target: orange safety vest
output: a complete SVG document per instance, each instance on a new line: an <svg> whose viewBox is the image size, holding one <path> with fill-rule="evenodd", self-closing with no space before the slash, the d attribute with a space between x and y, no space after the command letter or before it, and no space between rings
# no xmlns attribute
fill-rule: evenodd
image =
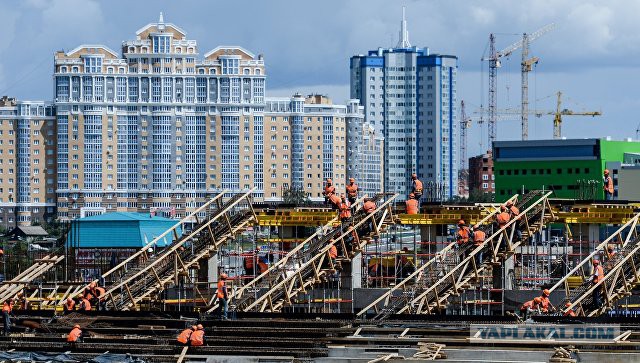
<svg viewBox="0 0 640 363"><path fill-rule="evenodd" d="M502 212L497 215L497 221L499 225L501 227L505 225L509 222L510 218L510 214L506 212Z"/></svg>
<svg viewBox="0 0 640 363"><path fill-rule="evenodd" d="M520 214L520 212L518 208L514 205L513 205L509 208L511 213L514 217L521 215Z"/></svg>
<svg viewBox="0 0 640 363"><path fill-rule="evenodd" d="M526 302L521 306L520 311L526 311L528 308L535 309L538 307L534 300L530 300Z"/></svg>
<svg viewBox="0 0 640 363"><path fill-rule="evenodd" d="M333 204L338 207L340 207L339 206L341 202L341 198L337 195L335 194L331 194L329 198L332 204Z"/></svg>
<svg viewBox="0 0 640 363"><path fill-rule="evenodd" d="M563 316L565 316L576 317L577 315L572 309L568 311L563 314Z"/></svg>
<svg viewBox="0 0 640 363"><path fill-rule="evenodd" d="M475 230L473 233L474 244L477 246L481 245L485 240L486 238L486 234L484 231L480 230Z"/></svg>
<svg viewBox="0 0 640 363"><path fill-rule="evenodd" d="M374 212L376 208L376 204L372 201L368 201L364 203L363 207L366 213L369 214L370 214Z"/></svg>
<svg viewBox="0 0 640 363"><path fill-rule="evenodd" d="M413 181L413 193L415 193L422 194L423 190L423 185L421 181L417 179Z"/></svg>
<svg viewBox="0 0 640 363"><path fill-rule="evenodd" d="M91 303L85 298L83 298L81 302L81 310L88 311L92 310L91 309Z"/></svg>
<svg viewBox="0 0 640 363"><path fill-rule="evenodd" d="M268 265L262 261L259 261L258 264L259 269L260 273L263 273L267 271L268 269Z"/></svg>
<svg viewBox="0 0 640 363"><path fill-rule="evenodd" d="M78 340L82 333L82 330L78 328L73 328L71 332L69 333L67 338L67 342L75 342Z"/></svg>
<svg viewBox="0 0 640 363"><path fill-rule="evenodd" d="M68 301L64 303L64 307L65 307L67 311L73 311L75 307L75 302L73 300L70 302Z"/></svg>
<svg viewBox="0 0 640 363"><path fill-rule="evenodd" d="M357 184L354 183L346 186L347 195L350 197L356 197L358 193L358 188Z"/></svg>
<svg viewBox="0 0 640 363"><path fill-rule="evenodd" d="M11 313L12 309L11 305L7 302L4 302L2 310L3 313Z"/></svg>
<svg viewBox="0 0 640 363"><path fill-rule="evenodd" d="M594 274L593 283L595 284L601 281L604 277L604 271L602 266L600 265L598 265L594 270Z"/></svg>
<svg viewBox="0 0 640 363"><path fill-rule="evenodd" d="M105 289L101 287L97 287L96 289L97 291L99 300L102 301L104 300L106 294L106 290Z"/></svg>
<svg viewBox="0 0 640 363"><path fill-rule="evenodd" d="M217 284L217 297L221 299L224 298L225 298L225 281L223 280L219 280Z"/></svg>
<svg viewBox="0 0 640 363"><path fill-rule="evenodd" d="M418 214L419 210L419 203L417 200L413 199L409 199L405 201L406 205L406 213L409 214Z"/></svg>
<svg viewBox="0 0 640 363"><path fill-rule="evenodd" d="M329 249L328 251L329 255L330 258L335 259L337 256L337 249L335 245L332 245Z"/></svg>
<svg viewBox="0 0 640 363"><path fill-rule="evenodd" d="M192 346L202 346L204 343L204 330L195 330L190 336L191 347Z"/></svg>
<svg viewBox="0 0 640 363"><path fill-rule="evenodd" d="M194 331L190 328L184 330L178 335L177 340L177 341L183 344L186 344Z"/></svg>
<svg viewBox="0 0 640 363"><path fill-rule="evenodd" d="M349 218L351 217L351 213L350 206L348 202L342 202L340 205L340 213L339 217L342 219Z"/></svg>
<svg viewBox="0 0 640 363"><path fill-rule="evenodd" d="M325 185L324 195L328 197L335 193L335 187L332 185L327 185L326 187Z"/></svg>
<svg viewBox="0 0 640 363"><path fill-rule="evenodd" d="M244 258L244 267L247 269L253 269L254 265L254 257L252 256L248 256Z"/></svg>
<svg viewBox="0 0 640 363"><path fill-rule="evenodd" d="M457 232L457 240L459 244L463 244L468 242L470 237L470 231L468 227L464 226L460 228L459 228Z"/></svg>
<svg viewBox="0 0 640 363"><path fill-rule="evenodd" d="M603 189L604 191L610 194L613 194L614 192L614 188L612 178L609 176L608 176L604 178L604 182Z"/></svg>
<svg viewBox="0 0 640 363"><path fill-rule="evenodd" d="M541 306L543 310L547 310L549 309L550 301L548 297L542 296L541 295L542 303L541 301Z"/></svg>

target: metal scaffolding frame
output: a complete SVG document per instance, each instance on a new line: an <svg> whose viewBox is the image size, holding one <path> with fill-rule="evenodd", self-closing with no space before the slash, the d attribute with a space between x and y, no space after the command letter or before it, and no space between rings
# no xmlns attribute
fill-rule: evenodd
<svg viewBox="0 0 640 363"><path fill-rule="evenodd" d="M58 255L49 255L35 261L37 262L12 279L4 282L0 285L0 303L4 303L8 299L12 298L26 287L37 278L41 276L52 268L58 263L64 259L64 256Z"/></svg>

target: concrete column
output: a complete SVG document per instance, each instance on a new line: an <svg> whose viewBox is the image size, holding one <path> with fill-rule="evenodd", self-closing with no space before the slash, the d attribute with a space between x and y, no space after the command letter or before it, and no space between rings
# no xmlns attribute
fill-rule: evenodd
<svg viewBox="0 0 640 363"><path fill-rule="evenodd" d="M209 287L214 288L216 283L218 280L218 274L219 256L217 252L216 254L212 255L208 261L207 282L211 286Z"/></svg>

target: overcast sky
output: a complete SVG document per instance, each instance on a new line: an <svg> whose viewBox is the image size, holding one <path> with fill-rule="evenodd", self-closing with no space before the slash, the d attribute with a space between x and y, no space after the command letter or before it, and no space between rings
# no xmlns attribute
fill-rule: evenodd
<svg viewBox="0 0 640 363"><path fill-rule="evenodd" d="M257 54L264 54L267 70L267 96L285 96L297 91L303 93L326 93L337 102L344 102L349 96L349 57L379 47L390 47L396 45L403 5L407 7L407 19L411 45L430 48L431 52L459 56L458 100L465 99L469 113L487 101L487 66L482 67L480 59L487 52L489 32L497 33L497 47L501 49L518 40L523 32L531 32L554 21L558 27L533 42L530 54L540 57L540 62L530 76L530 108L555 109L555 92L562 90L568 99L565 106L575 111L603 111L602 117L566 117L562 134L567 137L592 137L635 138L640 119L640 20L640 0L574 0L509 1L505 0L459 1L326 0L322 1L283 0L256 1L168 0L144 1L48 0L0 0L0 93L24 99L52 99L52 63L54 50L70 50L81 44L103 44L119 53L122 40L135 39L135 31L148 23L157 21L159 12L164 12L164 20L184 28L188 38L198 40L200 55L219 45L239 45ZM499 71L498 108L520 107L520 53L516 52ZM550 138L552 134L552 116L530 119L530 139ZM486 131L474 125L470 132L469 154L475 154L487 147ZM520 121L502 121L498 127L498 140L520 139Z"/></svg>

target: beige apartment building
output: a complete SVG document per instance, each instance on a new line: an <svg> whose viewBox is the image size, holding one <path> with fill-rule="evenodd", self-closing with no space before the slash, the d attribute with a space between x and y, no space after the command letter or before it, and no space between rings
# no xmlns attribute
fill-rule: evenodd
<svg viewBox="0 0 640 363"><path fill-rule="evenodd" d="M53 105L49 103L33 101L21 101L5 96L0 99L0 227L6 229L38 223L43 223L46 219L55 218L55 193L56 167L55 163L56 147L55 119Z"/></svg>

